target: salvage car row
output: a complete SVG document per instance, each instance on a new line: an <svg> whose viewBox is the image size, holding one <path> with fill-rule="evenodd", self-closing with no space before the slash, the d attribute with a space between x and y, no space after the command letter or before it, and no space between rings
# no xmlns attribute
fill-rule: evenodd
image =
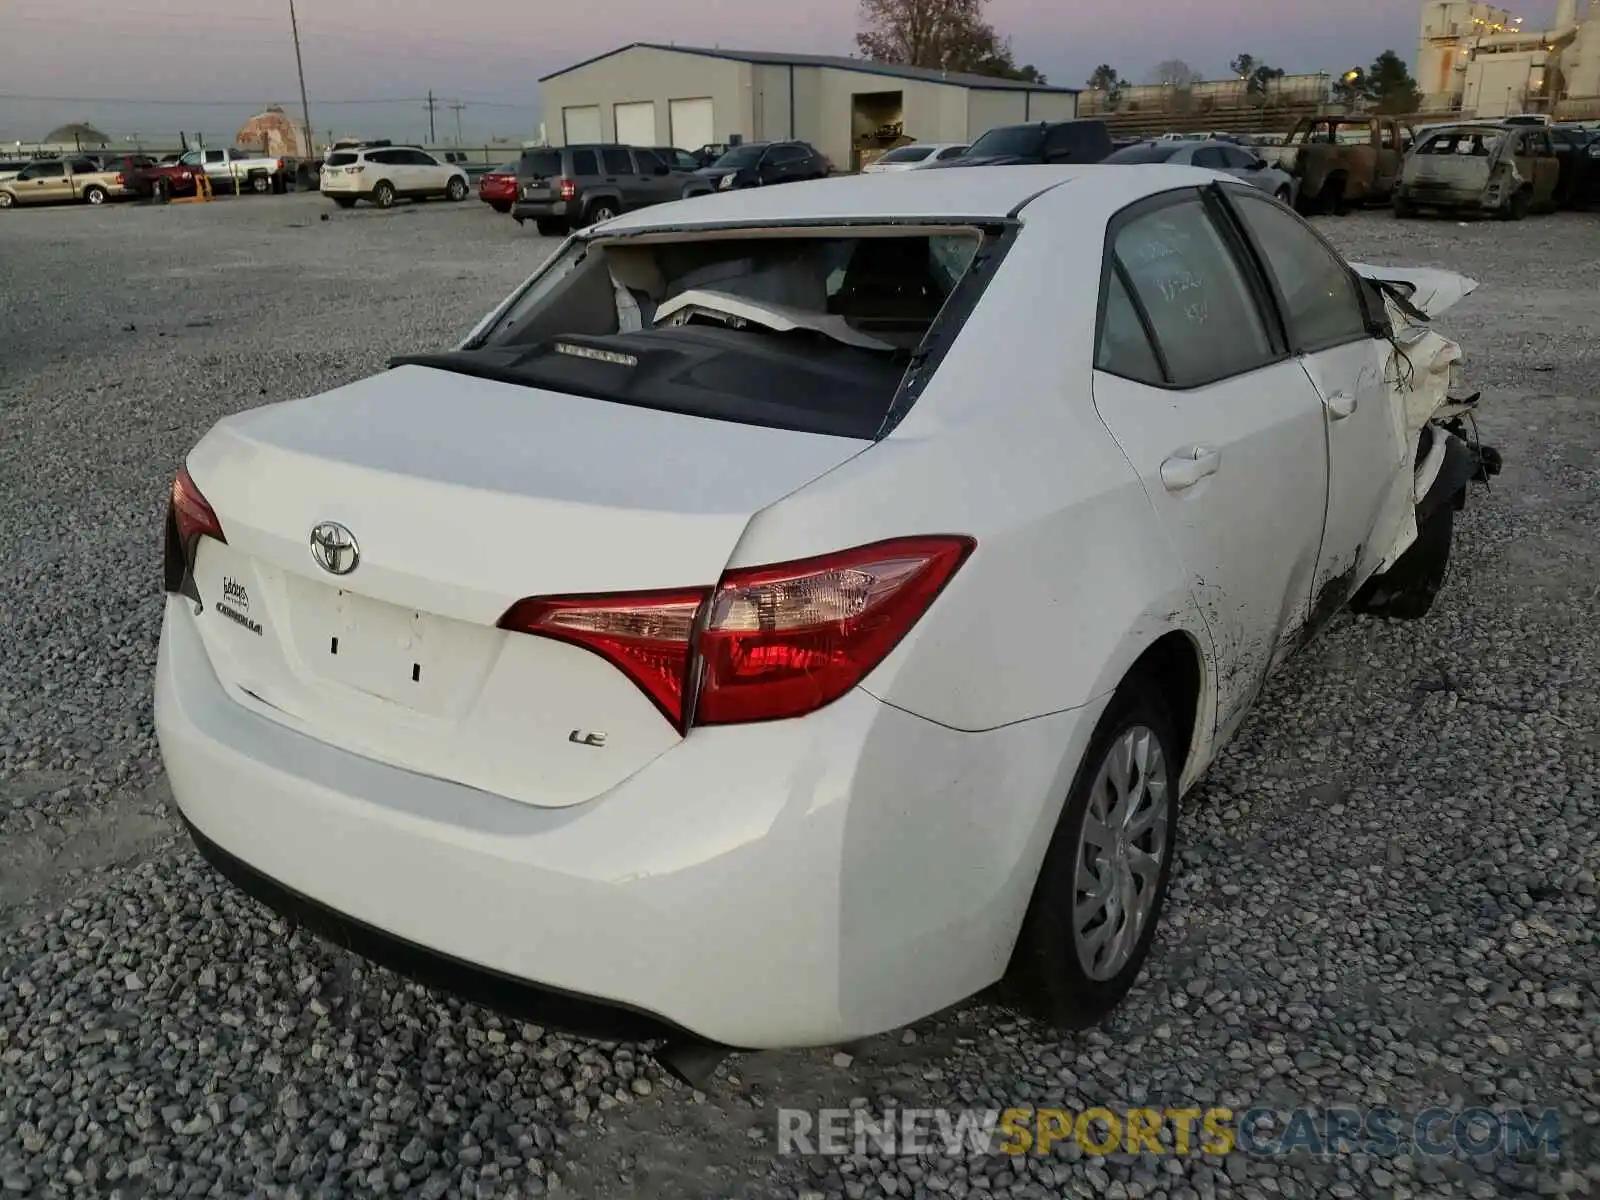
<svg viewBox="0 0 1600 1200"><path fill-rule="evenodd" d="M1515 220L1535 212L1600 204L1600 132L1576 126L1480 122L1431 127L1418 134L1391 117L1322 117L1305 119L1278 146L1254 146L1222 135L1203 140L1169 136L1116 146L1104 121L1085 120L1005 126L991 130L971 145L903 146L862 171L871 174L992 165L1060 164L1187 165L1228 173L1306 214L1347 212L1369 205L1392 205L1397 216L1408 217L1422 211L1477 212ZM723 191L822 177L834 173L824 157L805 142L771 142L735 146L709 167L695 167L696 158L683 150L603 144L534 149L482 176L479 197L499 212L534 221L542 234L556 235L656 203Z"/></svg>

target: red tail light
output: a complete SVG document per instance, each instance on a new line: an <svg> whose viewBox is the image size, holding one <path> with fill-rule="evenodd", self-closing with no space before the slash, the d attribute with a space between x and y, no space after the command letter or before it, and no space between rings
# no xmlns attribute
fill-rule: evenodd
<svg viewBox="0 0 1600 1200"><path fill-rule="evenodd" d="M626 673L652 700L676 727L683 728L685 683L690 663L689 651L695 620L709 592L703 590L656 592L603 596L529 598L516 603L499 622L501 628L567 641L598 653Z"/></svg>
<svg viewBox="0 0 1600 1200"><path fill-rule="evenodd" d="M201 537L211 537L221 542L227 541L213 510L195 485L186 468L180 468L170 490L168 514L165 526L163 561L164 591L187 596L198 604L201 600L192 575L197 543Z"/></svg>
<svg viewBox="0 0 1600 1200"><path fill-rule="evenodd" d="M894 540L809 560L727 573L713 598L700 647L703 670L694 723L706 725L793 717L819 709L844 695L881 662L915 624L971 552L975 541L965 537L923 537Z"/></svg>
<svg viewBox="0 0 1600 1200"><path fill-rule="evenodd" d="M676 726L727 724L801 716L837 700L869 674L912 628L976 546L969 536L931 536L892 540L817 558L726 573L716 589L601 596L534 598L517 602L499 622L502 628L564 640L595 651L630 676Z"/></svg>
<svg viewBox="0 0 1600 1200"><path fill-rule="evenodd" d="M560 198L563 200L571 200L575 197L577 189L575 180L564 178L559 181L558 185Z"/></svg>
<svg viewBox="0 0 1600 1200"><path fill-rule="evenodd" d="M115 177L114 181L116 186L120 187L125 185L124 175L119 172Z"/></svg>
<svg viewBox="0 0 1600 1200"><path fill-rule="evenodd" d="M226 539L220 523L213 510L194 482L186 467L181 467L172 485L171 500L179 537L185 548L192 547L194 537L208 536L225 543Z"/></svg>

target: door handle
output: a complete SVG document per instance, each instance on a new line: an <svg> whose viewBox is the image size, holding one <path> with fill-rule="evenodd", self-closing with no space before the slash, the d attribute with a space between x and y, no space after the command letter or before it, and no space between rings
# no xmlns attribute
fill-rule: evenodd
<svg viewBox="0 0 1600 1200"><path fill-rule="evenodd" d="M1214 447L1202 445L1188 448L1172 455L1162 462L1160 472L1163 485L1169 491L1180 491L1193 486L1220 468L1220 452Z"/></svg>
<svg viewBox="0 0 1600 1200"><path fill-rule="evenodd" d="M1326 397L1324 404L1333 420L1341 420L1354 414L1357 408L1357 397L1353 392L1337 391Z"/></svg>

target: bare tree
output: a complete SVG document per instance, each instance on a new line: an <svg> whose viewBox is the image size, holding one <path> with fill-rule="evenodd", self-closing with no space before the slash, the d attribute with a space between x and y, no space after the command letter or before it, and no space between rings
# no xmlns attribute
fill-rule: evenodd
<svg viewBox="0 0 1600 1200"><path fill-rule="evenodd" d="M1186 88L1199 81L1200 77L1187 63L1180 59L1171 59L1158 64L1153 70L1150 81L1155 84L1170 86L1176 88Z"/></svg>
<svg viewBox="0 0 1600 1200"><path fill-rule="evenodd" d="M1009 47L984 18L985 0L860 0L861 31L856 36L857 47L868 60L933 69L1003 75L1017 72Z"/></svg>

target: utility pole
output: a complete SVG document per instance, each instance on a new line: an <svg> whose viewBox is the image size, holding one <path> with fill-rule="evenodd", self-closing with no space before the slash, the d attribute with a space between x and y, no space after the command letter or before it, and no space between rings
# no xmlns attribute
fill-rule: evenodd
<svg viewBox="0 0 1600 1200"><path fill-rule="evenodd" d="M429 145L436 144L435 113L437 106L431 88L428 93L426 106L429 118Z"/></svg>
<svg viewBox="0 0 1600 1200"><path fill-rule="evenodd" d="M462 138L461 113L467 105L461 102L455 102L448 106L454 111L456 120L457 136L456 142L457 146L461 146Z"/></svg>
<svg viewBox="0 0 1600 1200"><path fill-rule="evenodd" d="M295 52L306 143L305 152L308 157L315 157L314 138L305 83L301 50L294 0L289 0L289 13L291 20L291 28Z"/></svg>

